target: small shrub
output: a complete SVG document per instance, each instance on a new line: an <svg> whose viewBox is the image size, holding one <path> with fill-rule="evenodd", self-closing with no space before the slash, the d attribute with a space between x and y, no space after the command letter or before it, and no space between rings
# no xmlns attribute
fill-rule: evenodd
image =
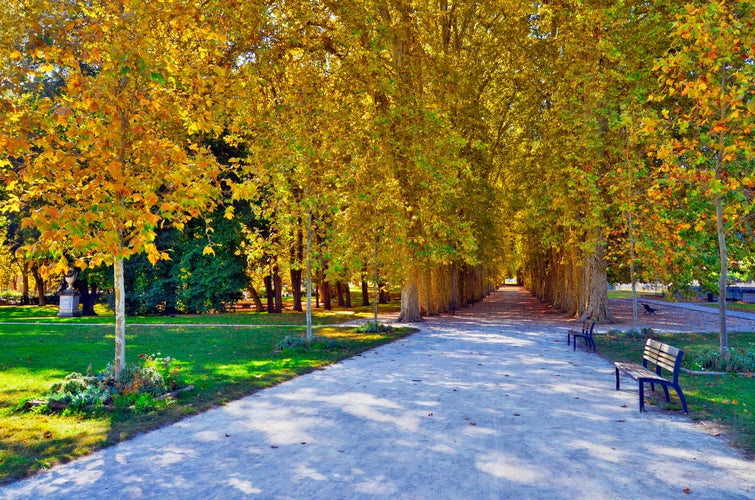
<svg viewBox="0 0 755 500"><path fill-rule="evenodd" d="M393 327L390 325L386 325L381 323L373 322L368 322L356 328L356 333L378 333L389 332L393 331Z"/></svg>
<svg viewBox="0 0 755 500"><path fill-rule="evenodd" d="M606 334L608 338L614 338L639 339L645 339L653 336L655 332L652 328L643 328L639 331L632 329L624 331L617 329L610 329Z"/></svg>
<svg viewBox="0 0 755 500"><path fill-rule="evenodd" d="M306 346L307 340L303 337L293 337L287 336L277 343L274 348L275 352L281 352L285 350L291 350L302 349Z"/></svg>
<svg viewBox="0 0 755 500"><path fill-rule="evenodd" d="M715 348L709 348L692 353L683 361L683 365L687 368L696 371L717 371L750 372L755 371L755 351L749 351L743 348L734 349L730 351L730 356L727 363L721 357L720 350Z"/></svg>
<svg viewBox="0 0 755 500"><path fill-rule="evenodd" d="M276 352L304 350L312 349L315 350L330 350L339 349L344 346L341 342L324 337L316 336L312 338L311 342L307 342L306 338L302 337L293 337L287 336L276 344L274 350Z"/></svg>

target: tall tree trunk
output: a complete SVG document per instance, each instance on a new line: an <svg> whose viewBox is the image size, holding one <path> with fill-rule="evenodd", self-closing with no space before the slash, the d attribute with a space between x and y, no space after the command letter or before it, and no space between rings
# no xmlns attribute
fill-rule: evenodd
<svg viewBox="0 0 755 500"><path fill-rule="evenodd" d="M312 318L312 303L313 287L312 254L313 229L311 209L309 205L307 205L307 223L306 228L307 232L306 249L306 338L307 342L311 342L313 337Z"/></svg>
<svg viewBox="0 0 755 500"><path fill-rule="evenodd" d="M408 270L406 276L401 292L401 310L399 315L398 322L405 323L422 321L419 302L419 290L417 276L417 270L413 268Z"/></svg>
<svg viewBox="0 0 755 500"><path fill-rule="evenodd" d="M350 288L348 283L344 284L344 289L345 307L350 309L352 306L351 299L351 295Z"/></svg>
<svg viewBox="0 0 755 500"><path fill-rule="evenodd" d="M302 303L302 292L301 288L302 282L302 266L304 249L302 225L301 217L299 217L296 232L294 247L291 260L290 272L292 285L293 303L293 311L303 312Z"/></svg>
<svg viewBox="0 0 755 500"><path fill-rule="evenodd" d="M273 267L273 274L274 300L275 313L279 314L282 313L283 306L282 303L282 281L279 270L279 267L277 263L277 256L276 261Z"/></svg>
<svg viewBox="0 0 755 500"><path fill-rule="evenodd" d="M292 285L293 305L293 311L303 312L302 301L302 292L301 288L302 284L302 273L301 269L290 269L290 276Z"/></svg>
<svg viewBox="0 0 755 500"><path fill-rule="evenodd" d="M268 275L263 278L266 291L267 305L267 313L271 314L275 313L275 305L272 275Z"/></svg>
<svg viewBox="0 0 755 500"><path fill-rule="evenodd" d="M594 251L587 259L585 267L585 281L584 283L587 301L585 307L580 316L580 321L591 320L603 324L609 324L617 322L616 318L611 314L608 308L608 292L607 269L605 257L605 242L603 228L596 229Z"/></svg>
<svg viewBox="0 0 755 500"><path fill-rule="evenodd" d="M728 252L726 240L723 207L723 197L720 193L715 196L716 216L716 224L719 248L720 271L719 282L719 319L720 341L720 355L723 360L728 360L729 356L726 314L726 287L728 275ZM727 91L727 63L722 63L721 70L721 78L719 99L720 105L719 117L722 123L727 117L727 107L725 98ZM724 126L718 135L718 149L716 155L716 177L724 173L724 158L726 146L726 132Z"/></svg>
<svg viewBox="0 0 755 500"><path fill-rule="evenodd" d="M121 257L116 257L114 264L115 313L115 350L114 367L116 380L119 378L126 364L126 330L125 307L124 259Z"/></svg>
<svg viewBox="0 0 755 500"><path fill-rule="evenodd" d="M722 359L729 359L727 324L726 317L726 289L728 273L728 253L725 234L723 211L723 199L719 194L716 198L717 233L718 237L720 266L719 289L719 318L720 340L720 352Z"/></svg>

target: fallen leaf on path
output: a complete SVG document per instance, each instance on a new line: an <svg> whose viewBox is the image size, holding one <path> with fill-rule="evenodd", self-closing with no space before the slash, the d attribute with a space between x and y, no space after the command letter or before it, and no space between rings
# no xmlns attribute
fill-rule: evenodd
<svg viewBox="0 0 755 500"><path fill-rule="evenodd" d="M683 493L688 494L692 493L691 492L690 488L685 488L683 491Z"/></svg>

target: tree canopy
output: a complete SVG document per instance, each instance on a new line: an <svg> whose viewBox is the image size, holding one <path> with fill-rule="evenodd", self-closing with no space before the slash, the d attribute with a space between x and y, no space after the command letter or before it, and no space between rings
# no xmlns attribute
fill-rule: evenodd
<svg viewBox="0 0 755 500"><path fill-rule="evenodd" d="M24 251L52 257L58 269L119 261L143 252L154 264L171 256L155 243L159 231L206 228L204 253L215 253L211 213L233 220L238 202L250 203L256 223L243 229L254 271L279 295L285 270L299 294L303 270L329 303L331 289L376 273L384 284L402 286L402 320L411 321L481 299L492 284L515 273L536 295L576 316L611 322L606 290L609 279L657 281L682 289L697 280L705 286L717 280L723 318L728 267L734 264L746 277L753 242L753 66L753 1L660 2L391 0L235 2L47 2L15 0L0 6L0 76L4 119L0 136L0 165L4 171L3 204L41 234ZM232 147L235 156L219 159L212 143Z"/></svg>

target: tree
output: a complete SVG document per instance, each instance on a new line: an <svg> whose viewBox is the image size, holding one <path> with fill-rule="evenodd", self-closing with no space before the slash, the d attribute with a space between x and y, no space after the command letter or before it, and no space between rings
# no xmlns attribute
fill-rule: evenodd
<svg viewBox="0 0 755 500"><path fill-rule="evenodd" d="M746 194L755 184L753 172L755 112L755 31L753 24L755 1L703 1L688 4L677 13L672 33L675 40L664 58L660 59L654 69L658 71L660 88L651 100L668 105L646 123L649 132L658 129L662 132L656 146L656 157L667 165L669 176L691 185L714 206L719 257L719 283L720 352L723 359L728 357L728 338L726 324L726 290L730 256L727 237L746 214L752 211L752 201Z"/></svg>
<svg viewBox="0 0 755 500"><path fill-rule="evenodd" d="M12 110L0 136L6 156L0 163L6 174L8 190L12 195L5 208L15 212L29 205L37 206L23 222L40 230L39 246L44 246L59 259L51 271L64 271L70 264L62 257L67 254L76 256L75 266L82 267L114 264L115 306L115 375L125 367L125 299L123 275L124 260L144 251L153 263L168 256L154 244L157 228L169 225L182 230L186 221L212 207L218 191L217 177L221 168L201 140L206 134L219 133L227 67L224 13L219 2L205 2L201 5L176 1L158 4L121 1L101 4L61 3L36 5L36 9L18 10L21 4L3 12L2 26L12 26L16 36L2 54L11 64L9 87L4 93L4 108ZM65 81L58 96L39 97L44 75L55 74Z"/></svg>

